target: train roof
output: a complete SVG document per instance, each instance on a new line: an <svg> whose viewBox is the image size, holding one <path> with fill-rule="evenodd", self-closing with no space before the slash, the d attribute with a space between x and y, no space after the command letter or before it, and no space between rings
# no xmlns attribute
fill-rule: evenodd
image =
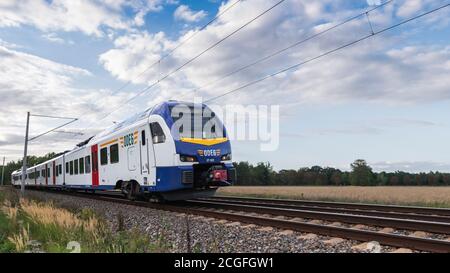
<svg viewBox="0 0 450 273"><path fill-rule="evenodd" d="M27 168L27 171L44 165L52 162L62 157L66 154L75 152L83 148L90 143L94 143L99 140L109 135L128 127L136 124L143 121L152 115L159 115L166 119L166 118L170 117L170 110L171 108L181 104L185 105L189 107L206 107L206 104L201 104L189 102L172 100L168 101L162 102L145 110L145 111L138 113L127 119L112 126L76 145L74 149L57 154L57 156L47 161L31 167ZM21 173L21 169L17 171L12 173Z"/></svg>
<svg viewBox="0 0 450 273"><path fill-rule="evenodd" d="M95 142L98 140L123 129L136 124L145 120L152 115L159 115L163 117L163 118L167 118L170 114L170 110L171 108L181 104L191 107L197 106L203 107L207 106L204 104L196 104L189 102L171 100L169 101L163 102L149 108L142 112L136 114L131 117L108 128L91 138L82 143L85 145Z"/></svg>

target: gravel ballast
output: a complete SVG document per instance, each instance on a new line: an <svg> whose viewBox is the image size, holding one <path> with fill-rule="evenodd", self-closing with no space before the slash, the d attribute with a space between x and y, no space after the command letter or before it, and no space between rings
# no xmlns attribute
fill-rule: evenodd
<svg viewBox="0 0 450 273"><path fill-rule="evenodd" d="M333 240L329 237L323 236L313 236L309 239L298 238L307 234L241 223L228 222L223 220L163 211L153 209L115 203L53 193L29 191L29 196L43 200L52 200L57 206L79 210L86 208L91 209L106 220L113 231L136 229L147 235L156 242L162 242L166 247L167 251L176 253L186 252L245 253L251 252L262 253L335 253L366 252L370 251L351 247L364 243L350 240ZM393 248L382 247L381 252L393 251Z"/></svg>

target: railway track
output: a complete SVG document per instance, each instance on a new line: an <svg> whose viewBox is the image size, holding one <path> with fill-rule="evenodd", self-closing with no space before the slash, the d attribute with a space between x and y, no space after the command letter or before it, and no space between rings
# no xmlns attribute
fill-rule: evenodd
<svg viewBox="0 0 450 273"><path fill-rule="evenodd" d="M399 229L423 231L442 234L450 234L450 223L443 221L427 221L403 218L392 218L373 216L306 210L291 207L287 208L279 207L281 203L284 206L293 204L281 200L271 207L269 202L258 200L265 204L254 204L257 200L240 198L235 200L228 198L228 202L222 197L209 200L193 200L182 202L162 204L143 201L132 201L113 195L104 194L100 195L81 193L63 193L86 198L148 208L220 219L231 221L290 230L346 239L365 242L375 241L383 245L429 252L450 253L450 241L432 238L424 238L400 234L379 232L377 231L299 221L297 218L320 219L326 221L337 221L345 223L360 224L383 227L390 227ZM278 216L288 217L292 219L282 219ZM444 211L444 215L433 215L443 217L447 216ZM239 204L239 202L247 202L247 204ZM406 207L402 207L403 214ZM380 209L386 212L387 208Z"/></svg>
<svg viewBox="0 0 450 273"><path fill-rule="evenodd" d="M332 203L325 202L325 204L318 202L314 202L310 205L304 205L302 201L293 200L292 202L286 202L287 200L243 198L232 198L216 197L212 198L198 199L202 201L217 202L228 204L238 204L242 205L265 206L276 208L292 209L316 212L325 212L367 216L414 220L435 222L450 223L450 216L447 216L447 209L438 209L438 211L432 208L428 214L408 212L400 212L394 211L398 206L382 206L382 210L374 210L374 206L361 204L360 209L352 209L339 207L343 203ZM421 211L428 208L419 207ZM333 204L337 204L337 206L333 208ZM414 208L412 207L401 207L404 208ZM441 216L438 212L443 212ZM319 206L313 204L319 204Z"/></svg>
<svg viewBox="0 0 450 273"><path fill-rule="evenodd" d="M450 209L440 208L417 207L413 206L403 206L387 205L371 204L349 203L336 202L316 201L303 200L281 199L254 198L240 197L234 197L219 196L211 198L211 200L231 201L240 202L254 202L281 205L286 205L303 206L323 208L334 208L349 209L367 211L371 210L381 212L392 212L416 214L436 215L445 216L450 216Z"/></svg>

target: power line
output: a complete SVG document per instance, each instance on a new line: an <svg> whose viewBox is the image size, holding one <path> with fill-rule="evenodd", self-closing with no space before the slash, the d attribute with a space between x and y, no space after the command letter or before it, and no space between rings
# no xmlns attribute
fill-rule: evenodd
<svg viewBox="0 0 450 273"><path fill-rule="evenodd" d="M196 92L200 90L205 89L204 88L222 81L227 78L231 77L233 75L265 61L274 57L278 55L300 45L329 32L361 17L362 16L367 16L371 12L380 8L394 1L395 0L389 0L369 10L347 19L339 23L335 24L335 25L308 37L294 43L280 50L274 52L249 64L246 65L227 74L220 78L210 82L200 87L190 90L190 92Z"/></svg>
<svg viewBox="0 0 450 273"><path fill-rule="evenodd" d="M187 38L182 41L176 46L158 60L153 63L149 66L142 72L137 75L135 79L138 79L156 65L174 53L174 52L185 44L193 38L199 33L210 25L217 20L231 9L240 2L243 0L237 0L220 13L215 16L215 17L200 28ZM112 95L122 90L133 82L130 80L113 92L110 94Z"/></svg>
<svg viewBox="0 0 450 273"><path fill-rule="evenodd" d="M236 92L245 88L273 77L280 74L301 66L326 56L366 40L372 37L383 33L420 18L450 6L450 4L447 4L410 18L388 27L368 35L336 48L302 62L296 64L266 76L248 83L232 90L226 92L220 95L210 98L204 102L207 103L213 101L217 99Z"/></svg>
<svg viewBox="0 0 450 273"><path fill-rule="evenodd" d="M135 77L134 80L139 78L147 72L153 67L158 64L159 64L165 59L171 55L189 41L191 40L203 30L205 29L214 22L216 21L225 14L233 8L240 2L244 0L237 0L227 7L221 12L217 14L214 18L209 21L204 25L187 38L182 41L167 53L160 58L160 59L153 63ZM133 80L129 80L124 84L117 89L111 92L110 95L114 95L125 88L131 84ZM106 116L99 120L101 120L107 117L108 116ZM93 126L91 122L89 126ZM125 105L129 103L128 101ZM121 105L119 108L122 107Z"/></svg>
<svg viewBox="0 0 450 273"><path fill-rule="evenodd" d="M263 16L278 6L286 0L280 0L275 4L247 22L215 43L204 50L194 57L190 59L177 68L173 70L158 80L154 83L148 86L126 101L122 104L118 106L113 110L96 121L102 120L109 116L115 112L122 107L126 105L152 88L157 85L162 81L168 78L182 69L209 51L216 47L223 42L249 25Z"/></svg>
<svg viewBox="0 0 450 273"><path fill-rule="evenodd" d="M47 118L58 119L75 119L77 118L65 117L56 116L42 115L34 114L30 114L30 116L39 117Z"/></svg>
<svg viewBox="0 0 450 273"><path fill-rule="evenodd" d="M65 126L75 122L79 119L75 118L65 118L59 117L57 118L63 119L70 119L72 120L60 126L58 126L52 129L38 135L32 138L28 139L28 142L30 142L38 138L48 134L57 130ZM38 116L36 115L29 115L32 116ZM55 118L57 117L48 117L51 118Z"/></svg>

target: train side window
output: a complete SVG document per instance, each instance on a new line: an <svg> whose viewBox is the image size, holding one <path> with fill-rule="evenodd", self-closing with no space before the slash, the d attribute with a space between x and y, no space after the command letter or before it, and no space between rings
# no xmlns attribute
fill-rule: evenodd
<svg viewBox="0 0 450 273"><path fill-rule="evenodd" d="M62 173L62 164L60 164L58 168L60 176Z"/></svg>
<svg viewBox="0 0 450 273"><path fill-rule="evenodd" d="M44 177L45 177L45 171L43 170L41 170L41 176Z"/></svg>
<svg viewBox="0 0 450 273"><path fill-rule="evenodd" d="M47 168L47 176L49 179L51 175L50 171L50 168Z"/></svg>
<svg viewBox="0 0 450 273"><path fill-rule="evenodd" d="M100 155L100 160L101 165L107 165L108 163L108 161L107 148L103 148L102 150L101 148Z"/></svg>
<svg viewBox="0 0 450 273"><path fill-rule="evenodd" d="M84 174L84 160L85 159L81 158L79 160L80 171L79 172L80 174Z"/></svg>
<svg viewBox="0 0 450 273"><path fill-rule="evenodd" d="M54 172L55 177L58 177L59 173L57 166L58 167L57 165L54 170L55 170L55 174Z"/></svg>
<svg viewBox="0 0 450 273"><path fill-rule="evenodd" d="M145 131L144 129L141 133L141 140L142 146L145 146L146 144L146 136Z"/></svg>
<svg viewBox="0 0 450 273"><path fill-rule="evenodd" d="M74 174L77 175L78 175L79 171L79 167L78 160L79 159L74 160Z"/></svg>
<svg viewBox="0 0 450 273"><path fill-rule="evenodd" d="M166 139L166 137L164 133L162 128L159 123L155 122L150 124L152 136L152 140L154 144L164 143Z"/></svg>
<svg viewBox="0 0 450 273"><path fill-rule="evenodd" d="M70 175L73 175L74 173L74 162L72 161L70 161Z"/></svg>
<svg viewBox="0 0 450 273"><path fill-rule="evenodd" d="M115 144L110 146L110 162L111 164L118 163L119 161L119 149L118 144Z"/></svg>
<svg viewBox="0 0 450 273"><path fill-rule="evenodd" d="M91 172L91 169L90 156L86 156L85 159L85 171L86 171L85 173L87 174Z"/></svg>
<svg viewBox="0 0 450 273"><path fill-rule="evenodd" d="M65 166L66 170L65 171L67 175L69 172L69 162L64 163L67 165Z"/></svg>

